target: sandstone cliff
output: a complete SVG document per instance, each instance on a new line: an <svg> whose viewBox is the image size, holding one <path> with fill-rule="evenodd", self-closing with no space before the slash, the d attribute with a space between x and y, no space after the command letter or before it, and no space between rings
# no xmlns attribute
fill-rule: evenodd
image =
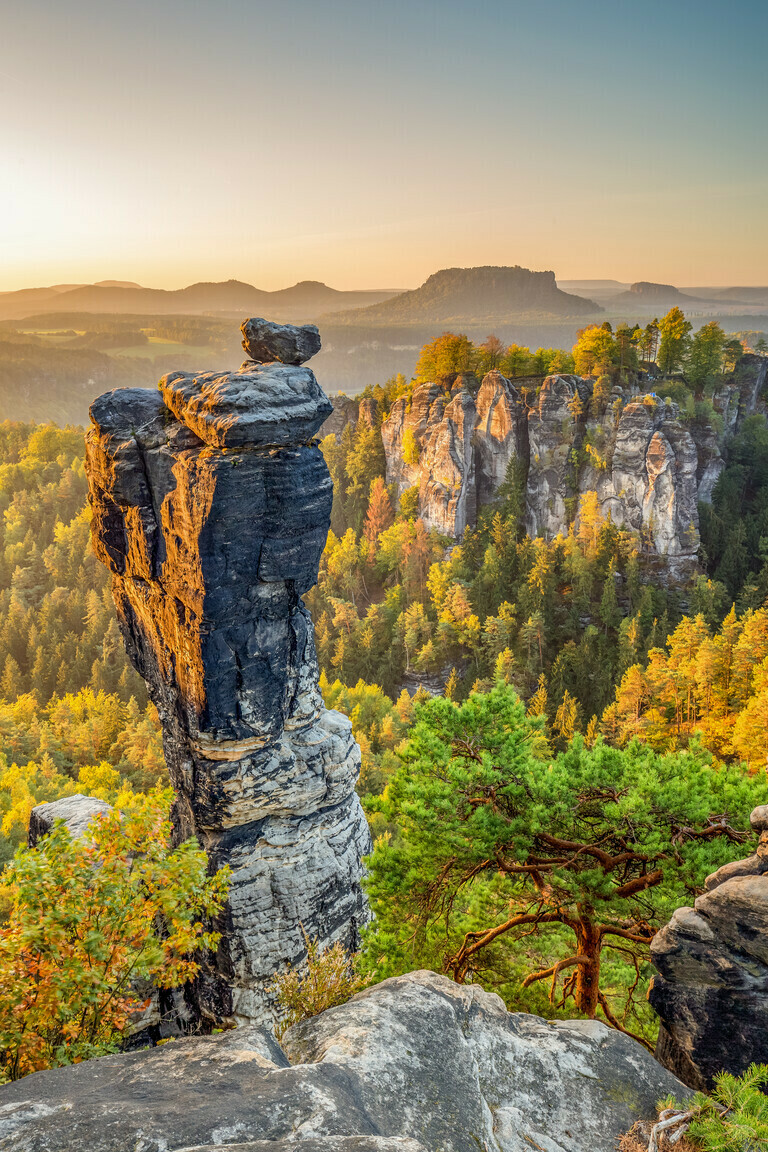
<svg viewBox="0 0 768 1152"><path fill-rule="evenodd" d="M330 521L332 484L321 453L311 438L332 408L298 353L277 352L290 362L245 363L239 373L193 376L175 372L161 380L159 393L124 389L101 396L92 406L87 456L95 551L112 572L114 598L129 657L145 680L163 726L165 756L176 792L174 823L178 839L196 834L215 866L230 864L233 874L222 947L194 991L195 1010L208 1020L266 1018L265 984L286 960L297 961L304 953L302 930L324 943L340 940L353 947L367 911L360 885L361 858L369 849L369 832L354 789L361 758L347 718L325 708L318 690L312 623L300 597L314 584Z"/></svg>
<svg viewBox="0 0 768 1152"><path fill-rule="evenodd" d="M683 419L675 403L615 387L610 395L594 395L594 380L564 375L509 381L494 370L478 386L473 377L460 377L449 387L427 382L415 388L412 396L397 399L381 429L387 463L387 479L399 492L418 485L420 513L426 524L455 539L476 522L478 510L492 501L513 460L519 463L516 476L525 478L527 532L551 539L577 519L583 496L595 492L602 515L637 534L644 554L662 558L669 575L683 577L694 569L699 544L697 503L708 502L723 465L718 437L710 424ZM757 410L768 367L765 357L742 356L732 382L715 396L714 407L723 415L725 436L733 434L746 417Z"/></svg>

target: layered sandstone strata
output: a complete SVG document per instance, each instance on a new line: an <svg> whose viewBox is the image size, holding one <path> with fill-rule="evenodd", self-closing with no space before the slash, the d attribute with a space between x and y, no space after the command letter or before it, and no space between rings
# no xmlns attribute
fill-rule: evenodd
<svg viewBox="0 0 768 1152"><path fill-rule="evenodd" d="M205 1019L263 1020L269 1015L265 987L277 969L305 954L304 936L354 947L367 912L360 884L363 856L370 848L367 825L354 790L361 757L347 718L324 707L319 691L312 623L300 597L315 583L330 520L332 481L313 437L332 409L310 370L299 363L314 344L313 334L294 329L285 339L260 320L246 330L248 350L272 348L288 362L245 363L238 373L164 376L157 393L128 388L105 394L92 404L87 456L95 551L113 575L113 594L127 650L161 716L166 760L176 792L173 819L178 840L196 834L214 866L229 864L233 874L221 948L193 992L195 1010Z"/></svg>

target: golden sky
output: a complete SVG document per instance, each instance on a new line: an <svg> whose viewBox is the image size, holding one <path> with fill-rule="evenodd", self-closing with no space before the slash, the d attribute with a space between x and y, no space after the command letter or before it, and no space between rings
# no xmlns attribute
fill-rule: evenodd
<svg viewBox="0 0 768 1152"><path fill-rule="evenodd" d="M338 288L413 287L440 267L506 263L555 271L559 278L647 279L682 284L768 284L768 156L765 146L768 4L736 0L726 8L709 0L640 0L632 5L598 0L476 0L473 4L449 0L281 0L141 0L118 6L92 0L28 0L3 16L3 57L0 66L0 289L117 278L165 288L235 277L271 290L304 279L320 279Z"/></svg>

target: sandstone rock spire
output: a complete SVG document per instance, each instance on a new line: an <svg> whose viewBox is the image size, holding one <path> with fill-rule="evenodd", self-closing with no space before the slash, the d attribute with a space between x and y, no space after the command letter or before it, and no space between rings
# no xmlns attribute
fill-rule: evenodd
<svg viewBox="0 0 768 1152"><path fill-rule="evenodd" d="M361 758L347 718L324 707L319 691L312 623L300 597L314 584L330 521L332 482L319 448L310 440L332 409L310 369L293 363L246 363L237 373L171 374L161 379L158 392L122 388L94 401L86 446L95 551L113 575L113 595L129 657L145 680L161 718L166 759L176 794L173 816L177 839L196 834L215 867L227 863L234 872L220 953L191 992L194 1010L206 1020L264 1021L270 1016L264 987L285 961L299 961L305 950L302 930L324 943L340 940L352 948L368 912L360 884L363 856L370 848L368 828L354 789ZM284 333L288 359L294 335Z"/></svg>

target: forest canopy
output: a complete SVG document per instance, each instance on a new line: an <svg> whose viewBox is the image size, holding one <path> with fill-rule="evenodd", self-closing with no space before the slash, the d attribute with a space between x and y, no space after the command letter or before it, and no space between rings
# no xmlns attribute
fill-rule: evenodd
<svg viewBox="0 0 768 1152"><path fill-rule="evenodd" d="M366 962L380 977L422 963L500 990L509 1004L549 1015L597 1014L651 1044L655 1025L642 997L649 976L647 945L676 904L692 901L708 871L745 853L748 809L762 797L768 728L768 430L762 414L748 419L726 444L709 400L739 354L722 333L706 326L694 333L673 313L645 326L588 325L571 352L506 345L492 336L479 346L460 334L444 333L423 348L413 380L398 376L364 393L374 415L323 439L321 446L334 482L332 520L316 586L306 598L313 616L323 699L349 716L363 755L359 789L376 842L369 889L379 918L366 943ZM637 536L603 515L594 493L586 493L568 529L550 541L525 534L520 477L514 469L460 543L442 537L419 518L417 490L388 486L380 427L398 396L408 398L420 379L471 379L498 368L532 397L549 371L593 373L598 402L607 402L613 383L640 378L665 355L669 371L653 379L658 395L674 396L684 419L707 421L723 444L725 465L709 505L701 505L701 573L685 587L648 579ZM7 865L24 840L34 804L83 791L128 809L167 783L157 716L124 653L105 571L91 552L81 429L5 422L0 430L0 863ZM417 458L416 441L402 448Z"/></svg>

